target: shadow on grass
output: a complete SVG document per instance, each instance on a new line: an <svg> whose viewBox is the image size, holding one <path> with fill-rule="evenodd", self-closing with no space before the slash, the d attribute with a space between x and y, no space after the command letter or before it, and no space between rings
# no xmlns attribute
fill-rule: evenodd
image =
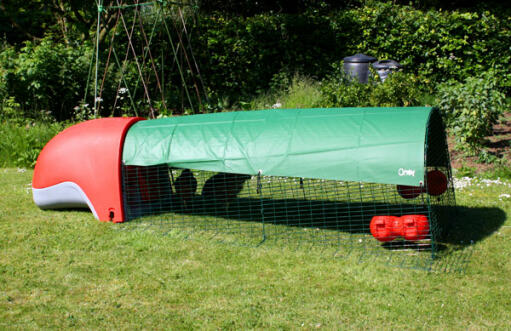
<svg viewBox="0 0 511 331"><path fill-rule="evenodd" d="M163 218L174 219L182 217L184 220L181 224L205 217L212 217L235 221L254 222L291 227L320 229L331 230L354 234L370 234L369 224L373 216L380 215L392 215L399 216L409 214L428 214L428 207L424 204L360 202L340 202L327 200L238 198L232 201L228 206L224 203L217 203L204 199L200 196L196 196L185 207L178 201L172 199L163 204L160 200L157 204L146 204L138 206L130 206L128 212L129 218L135 218L153 215L159 222ZM442 244L454 244L458 246L468 246L489 236L500 228L506 219L506 215L504 211L498 208L482 207L444 207L436 207L438 217L437 250L443 250ZM399 244L382 244L382 248L399 249ZM407 247L414 243L406 242Z"/></svg>
<svg viewBox="0 0 511 331"><path fill-rule="evenodd" d="M452 243L464 246L472 245L470 243L480 241L494 233L502 226L506 219L506 214L501 208L485 207L468 207L460 206L458 207L453 207L455 210L453 217L448 220L444 219L440 221L440 226L444 229L441 241L448 243Z"/></svg>

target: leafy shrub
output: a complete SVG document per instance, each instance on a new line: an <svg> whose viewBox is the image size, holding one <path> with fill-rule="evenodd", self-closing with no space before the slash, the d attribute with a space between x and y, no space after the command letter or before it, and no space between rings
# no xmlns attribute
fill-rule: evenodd
<svg viewBox="0 0 511 331"><path fill-rule="evenodd" d="M499 116L503 113L505 97L497 88L497 79L496 74L492 71L488 71L483 73L476 77L470 77L461 82L451 81L440 86L436 104L441 110L447 125L454 137L458 148L474 153L481 149L484 141L484 137L492 133L492 126L497 123Z"/></svg>
<svg viewBox="0 0 511 331"><path fill-rule="evenodd" d="M476 169L475 167L471 167L464 164L459 168L454 170L454 175L459 178L466 177L474 177L476 174Z"/></svg>
<svg viewBox="0 0 511 331"><path fill-rule="evenodd" d="M322 94L322 98L321 105L325 107L353 107L360 106L358 107L369 106L369 97L371 89L375 86L375 82L371 77L368 84L362 84L343 74L341 67L333 72L335 73L322 82L322 86L321 90Z"/></svg>
<svg viewBox="0 0 511 331"><path fill-rule="evenodd" d="M388 76L384 82L376 84L375 88L370 92L369 103L371 106L386 107L392 107L397 106L401 107L418 106L423 105L422 100L423 92L421 87L419 78L413 74L401 72L395 72Z"/></svg>
<svg viewBox="0 0 511 331"><path fill-rule="evenodd" d="M296 72L322 81L329 73L328 64L359 52L371 55L381 59L395 59L404 65L407 71L415 74L421 85L432 93L439 83L454 79L460 81L492 68L500 78L498 86L509 91L511 87L511 50L508 42L511 38L511 22L506 14L501 14L497 11L441 11L433 9L420 10L413 7L389 2L365 1L359 6L327 12L311 10L300 14L261 14L248 17L213 15L200 17L198 22L199 36L193 49L199 50L199 62L208 86L220 96L228 95L231 100L259 94L276 84L272 79L276 75L291 77ZM350 87L359 93L364 96L363 88Z"/></svg>
<svg viewBox="0 0 511 331"><path fill-rule="evenodd" d="M336 70L337 74L330 76L322 85L322 106L329 107L381 107L404 106L416 106L421 104L422 91L419 87L419 81L415 75L401 72L392 73L384 82L380 82L378 78L373 74L367 84L362 84L350 78L345 76L340 68Z"/></svg>
<svg viewBox="0 0 511 331"><path fill-rule="evenodd" d="M24 121L23 117L23 113L22 113L20 104L16 102L15 97L3 97L0 106L0 120L9 120L17 122L19 121L23 122Z"/></svg>
<svg viewBox="0 0 511 331"><path fill-rule="evenodd" d="M497 166L492 170L483 174L483 177L486 177L492 179L506 179L510 180L511 178L511 164L507 163L508 164L497 164Z"/></svg>
<svg viewBox="0 0 511 331"><path fill-rule="evenodd" d="M361 52L372 55L380 59L395 59L417 74L422 79L422 83L434 88L437 83L453 79L461 81L468 77L475 76L480 72L493 68L500 78L499 87L511 88L511 71L508 64L511 60L511 50L508 45L511 34L511 22L508 15L497 16L497 11L492 12L486 11L475 12L461 11L418 10L410 6L400 6L390 2L368 1L362 7L351 9L348 14L342 12L340 20L346 15L353 16L353 23L358 34L352 34L354 43L350 46L352 53Z"/></svg>
<svg viewBox="0 0 511 331"><path fill-rule="evenodd" d="M14 101L20 105L20 110L25 117L38 118L49 110L53 117L59 120L71 118L73 108L83 96L87 79L87 71L92 50L90 45L67 45L53 41L49 36L37 43L30 41L25 42L25 46L18 51L11 47L4 47L0 54L1 73L9 96L14 97Z"/></svg>
<svg viewBox="0 0 511 331"><path fill-rule="evenodd" d="M325 75L329 68L329 64L338 58L338 51L346 41L342 37L337 38L328 18L314 13L309 13L301 15L272 13L257 15L250 17L225 17L220 15L204 16L199 17L199 36L193 50L198 50L199 63L207 84L212 91L235 100L263 93L268 89L272 79L276 74L281 73L289 78L296 72L311 77L320 77Z"/></svg>

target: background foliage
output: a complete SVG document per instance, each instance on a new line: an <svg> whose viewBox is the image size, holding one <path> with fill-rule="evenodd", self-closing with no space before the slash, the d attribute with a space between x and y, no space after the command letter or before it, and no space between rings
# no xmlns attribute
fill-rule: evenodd
<svg viewBox="0 0 511 331"><path fill-rule="evenodd" d="M321 80L340 67L331 66L346 56L359 52L370 54L380 59L393 58L404 64L407 72L415 75L422 88L434 93L440 83L452 80L461 81L491 69L498 78L497 87L508 94L511 86L511 50L508 43L511 38L510 10L504 7L472 8L461 10L438 10L431 1L426 9L423 2L419 5L398 5L388 2L373 1L333 4L329 2L302 1L292 5L286 2L264 3L257 7L249 1L229 1L214 7L209 1L202 4L189 22L189 29L192 33L191 44L202 72L208 92L213 100L228 99L228 106L266 92L274 75L285 73L290 77L296 73ZM14 97L26 112L50 111L56 119L62 120L72 116L71 110L83 97L89 65L93 50L95 6L70 2L53 11L62 15L54 19L47 18L43 36L30 32L31 26L27 21L24 27L28 34L23 41L4 31L5 38L0 55L1 80L0 93ZM157 65L171 66L170 46L159 24L155 35L153 51ZM36 12L47 13L48 8L42 9L39 1L30 1L25 5ZM179 103L180 94L177 90L166 95L168 104ZM168 74L169 92L176 84L176 67ZM21 7L7 1L4 7L3 16ZM106 62L109 38L103 37L102 64ZM115 34L119 45L128 43L118 29ZM62 17L66 18L66 29L58 28ZM175 16L169 15L165 18L170 27ZM110 91L116 91L115 83L112 79ZM109 27L106 21L104 35L108 36ZM113 65L111 76L120 70ZM109 102L103 104L105 108L111 107L113 100ZM89 22L87 34L83 25ZM110 109L105 109L104 115L111 113ZM134 44L141 36L136 34ZM143 93L137 95L143 102ZM244 15L233 15L237 11ZM25 24L22 19L17 25ZM49 16L45 14L39 20Z"/></svg>
<svg viewBox="0 0 511 331"><path fill-rule="evenodd" d="M17 167L28 168L33 167L40 152L48 141L68 125L63 122L46 123L34 122L28 122L23 124L10 122L0 122L0 135L2 138L0 141L0 167Z"/></svg>
<svg viewBox="0 0 511 331"><path fill-rule="evenodd" d="M87 78L87 71L92 53L90 43L70 45L54 42L49 35L38 42L25 41L22 48L17 49L13 46L5 46L0 55L0 62L4 64L2 81L8 95L15 98L16 102L20 104L20 109L25 116L40 117L40 112L50 111L51 115L58 120L64 120L69 118L70 112L83 95L83 87Z"/></svg>
<svg viewBox="0 0 511 331"><path fill-rule="evenodd" d="M467 77L464 82L451 81L440 85L436 104L442 111L447 124L452 130L453 135L459 147L467 150L471 153L478 152L483 145L483 137L492 134L492 126L499 118L503 114L504 108L504 96L496 87L498 84L498 78L492 70L481 74L476 77Z"/></svg>
<svg viewBox="0 0 511 331"><path fill-rule="evenodd" d="M187 34L178 28L181 21L175 6L168 2L163 18L157 15L156 7L147 6L140 10L141 24L154 33L151 46L156 72L163 76L163 98L158 97L158 87L147 57L138 59L147 66L141 68L153 100L150 105L144 96L135 62L129 62L123 70L108 52L111 43L117 48L121 62L128 41L122 28L115 29L115 10L103 11L100 29L100 76L107 71L101 103L100 116L148 115L152 106L161 116L179 113L220 111L227 108L247 109L255 105L282 103L293 84L295 95L311 93L311 100L292 101L288 98L284 106L401 106L430 104L440 102L449 125L466 150L477 150L483 135L497 120L505 98L511 91L511 46L511 10L509 4L458 0L446 3L437 1L317 1L313 0L256 2L245 0L198 2L188 0L183 8L187 25ZM57 120L84 119L92 114L91 106L94 102L93 82L88 80L94 48L96 7L93 3L57 0L48 5L39 0L30 0L21 4L13 0L6 0L0 6L3 39L0 50L0 118L50 118ZM395 59L404 65L405 70L382 84L375 80L366 86L349 82L342 75L342 58L360 52L382 59ZM182 54L176 57L170 50L176 46L193 50L201 75L187 68ZM455 94L489 90L489 85L494 92L478 93L472 104L454 102ZM132 38L134 46L144 50L144 36L137 28ZM121 95L115 92L127 85L138 86L137 90ZM462 114L466 124L455 126L451 119ZM135 21L131 10L123 10L128 25ZM185 80L183 85L178 68L179 63L183 68ZM486 87L481 81L490 77L492 82ZM199 93L200 84L204 86L206 93ZM114 1L105 1L105 7L112 5ZM124 81L119 85L122 70ZM190 103L183 101L189 94ZM303 79L301 87L296 77ZM110 55L109 66L104 68Z"/></svg>
<svg viewBox="0 0 511 331"><path fill-rule="evenodd" d="M389 107L396 106L403 107L425 105L422 101L423 95L417 76L409 73L397 72L390 74L384 82L381 82L376 74L372 74L367 84L359 83L343 74L341 66L335 66L339 68L326 79L322 83L322 107Z"/></svg>

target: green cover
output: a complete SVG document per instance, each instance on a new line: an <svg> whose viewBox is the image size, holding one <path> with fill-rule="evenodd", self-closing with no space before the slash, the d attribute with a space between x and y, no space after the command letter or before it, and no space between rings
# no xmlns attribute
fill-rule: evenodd
<svg viewBox="0 0 511 331"><path fill-rule="evenodd" d="M123 154L123 164L145 166L165 163L174 167L256 175L261 170L262 175L312 178L419 186L424 181L424 154L427 124L432 107L410 107L406 108L347 108L244 111L165 118L137 122L129 130L125 139Z"/></svg>

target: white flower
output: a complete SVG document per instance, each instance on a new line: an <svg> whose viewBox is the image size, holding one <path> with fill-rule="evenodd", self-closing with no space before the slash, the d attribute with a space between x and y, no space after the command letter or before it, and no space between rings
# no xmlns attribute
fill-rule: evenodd
<svg viewBox="0 0 511 331"><path fill-rule="evenodd" d="M504 193L505 194L501 194L500 193L499 198L511 198L511 195L510 194L506 194Z"/></svg>
<svg viewBox="0 0 511 331"><path fill-rule="evenodd" d="M455 190L456 189L462 189L471 185L472 185L473 178L468 177L464 177L459 179L457 178L453 178Z"/></svg>
<svg viewBox="0 0 511 331"><path fill-rule="evenodd" d="M282 107L282 104L279 102L278 102L273 105L272 106L273 109L280 108Z"/></svg>
<svg viewBox="0 0 511 331"><path fill-rule="evenodd" d="M504 184L500 179L500 178L495 179L497 180L483 179L482 182L486 184L487 187L491 185L492 184L496 185L500 185Z"/></svg>
<svg viewBox="0 0 511 331"><path fill-rule="evenodd" d="M119 89L119 93L122 94L126 93L128 90L128 89L124 87Z"/></svg>
<svg viewBox="0 0 511 331"><path fill-rule="evenodd" d="M96 102L101 102L104 100L100 97L98 97L94 100L96 100Z"/></svg>

